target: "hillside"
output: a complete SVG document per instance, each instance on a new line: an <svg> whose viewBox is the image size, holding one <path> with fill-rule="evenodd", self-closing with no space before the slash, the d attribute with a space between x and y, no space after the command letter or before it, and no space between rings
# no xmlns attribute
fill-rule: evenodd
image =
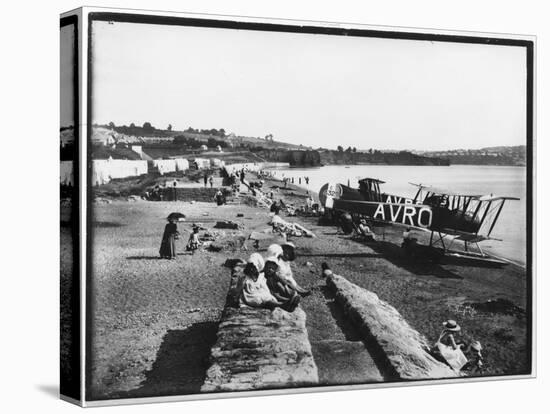
<svg viewBox="0 0 550 414"><path fill-rule="evenodd" d="M190 128L183 131L158 129L145 122L144 126L136 126L132 123L130 126L102 125L94 124L93 129L93 140L105 143L111 138L122 139L129 143L156 144L169 143L177 140L191 148L197 148L204 144L210 144L209 146L221 145L221 147L242 148L251 148L260 147L265 148L306 149L306 147L277 140L276 141L270 133L264 137L256 137L237 135L233 133L226 134L225 129L219 129L201 130Z"/></svg>
<svg viewBox="0 0 550 414"><path fill-rule="evenodd" d="M449 166L449 161L444 158L423 156L406 151L394 152L384 152L376 150L367 152L337 151L326 150L321 153L321 161L322 165L339 164L345 165L350 164L372 164L395 165L436 165Z"/></svg>
<svg viewBox="0 0 550 414"><path fill-rule="evenodd" d="M522 166L526 166L526 145L519 146L505 146L489 147L478 149L459 149L444 151L429 151L417 152L418 155L422 155L428 157L436 157L445 158L449 160L451 164L482 165Z"/></svg>

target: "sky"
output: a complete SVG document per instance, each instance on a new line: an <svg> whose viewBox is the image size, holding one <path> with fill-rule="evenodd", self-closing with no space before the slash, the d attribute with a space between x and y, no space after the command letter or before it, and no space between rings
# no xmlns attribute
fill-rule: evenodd
<svg viewBox="0 0 550 414"><path fill-rule="evenodd" d="M146 121L161 129L172 123L174 129L182 130L190 127L202 129L221 128L239 135L262 137L272 133L277 140L317 147L335 148L339 145L359 148L437 150L525 144L526 67L525 49L520 47L326 35L285 33L112 22L93 22L93 85L92 106L94 123L142 124Z"/></svg>
<svg viewBox="0 0 550 414"><path fill-rule="evenodd" d="M74 59L74 26L71 25L61 27L60 34L60 126L69 126L74 125L74 111L73 107L74 93L74 69Z"/></svg>

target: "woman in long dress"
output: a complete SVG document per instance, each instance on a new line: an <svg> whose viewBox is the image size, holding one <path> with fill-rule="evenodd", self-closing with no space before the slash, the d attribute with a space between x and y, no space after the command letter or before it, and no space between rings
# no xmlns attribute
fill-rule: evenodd
<svg viewBox="0 0 550 414"><path fill-rule="evenodd" d="M172 259L176 259L176 241L179 236L179 232L177 226L176 221L172 219L169 219L165 227L159 252L161 258Z"/></svg>

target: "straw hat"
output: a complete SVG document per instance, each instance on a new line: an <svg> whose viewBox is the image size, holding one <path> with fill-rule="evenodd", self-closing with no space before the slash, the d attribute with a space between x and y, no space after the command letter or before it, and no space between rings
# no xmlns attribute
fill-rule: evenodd
<svg viewBox="0 0 550 414"><path fill-rule="evenodd" d="M454 332L457 332L461 330L460 326L458 325L456 321L452 320L448 320L444 322L443 321L443 325L446 330Z"/></svg>

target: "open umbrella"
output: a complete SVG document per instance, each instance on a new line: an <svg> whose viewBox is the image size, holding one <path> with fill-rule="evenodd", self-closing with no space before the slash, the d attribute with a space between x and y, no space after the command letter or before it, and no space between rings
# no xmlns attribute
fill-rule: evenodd
<svg viewBox="0 0 550 414"><path fill-rule="evenodd" d="M185 221L185 217L187 217L183 214L178 212L172 212L167 216L167 220L181 221Z"/></svg>

